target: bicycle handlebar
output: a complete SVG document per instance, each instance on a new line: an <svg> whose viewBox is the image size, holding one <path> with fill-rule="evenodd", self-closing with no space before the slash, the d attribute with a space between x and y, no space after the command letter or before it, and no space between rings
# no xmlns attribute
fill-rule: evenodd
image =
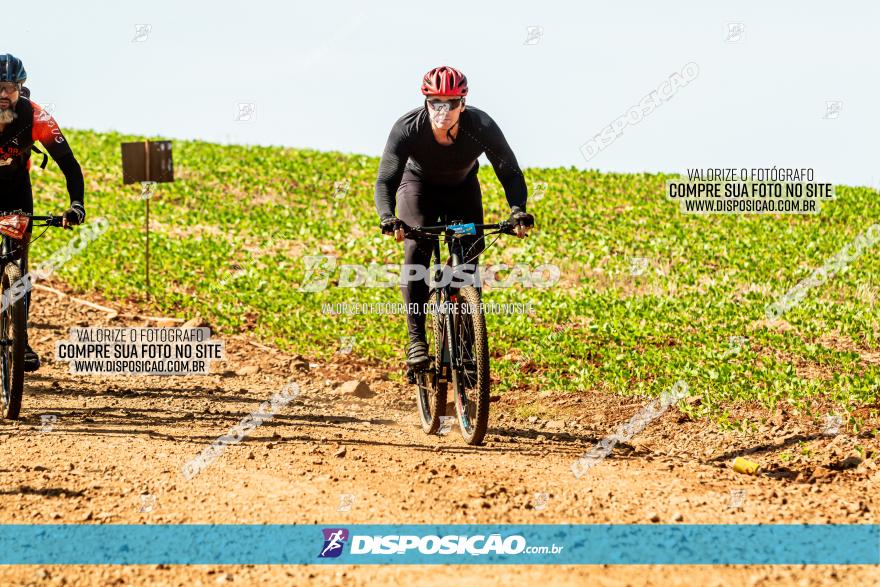
<svg viewBox="0 0 880 587"><path fill-rule="evenodd" d="M23 216L30 218L32 222L37 221L42 221L45 223L34 226L49 226L62 227L63 216L47 215L36 215L32 213L27 213L20 210L5 212L0 212L0 216L16 215Z"/></svg>
<svg viewBox="0 0 880 587"><path fill-rule="evenodd" d="M420 237L427 238L443 235L450 236L471 234L476 235L476 230L496 230L500 233L515 235L513 226L510 222L505 220L498 223L484 224L469 223L428 226L420 226L412 227L408 225L403 221L399 221L401 227L404 231L405 237L410 238L416 238Z"/></svg>

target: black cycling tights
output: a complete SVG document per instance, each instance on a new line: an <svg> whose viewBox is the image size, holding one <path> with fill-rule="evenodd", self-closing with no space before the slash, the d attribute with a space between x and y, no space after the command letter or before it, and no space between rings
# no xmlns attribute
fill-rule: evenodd
<svg viewBox="0 0 880 587"><path fill-rule="evenodd" d="M404 173L397 195L397 217L410 226L428 226L457 221L483 223L482 195L476 173L469 174L463 183L457 186L449 187L426 183L408 169ZM428 300L428 285L424 279L417 279L401 285L404 302L408 311L407 318L410 341L425 339L425 316L423 309ZM405 264L427 267L431 264L433 240L405 239ZM462 237L461 241L468 256L467 262L476 267L479 255L485 246L479 230L476 237ZM441 238L441 263L445 263L449 253ZM415 308L415 313L409 310Z"/></svg>

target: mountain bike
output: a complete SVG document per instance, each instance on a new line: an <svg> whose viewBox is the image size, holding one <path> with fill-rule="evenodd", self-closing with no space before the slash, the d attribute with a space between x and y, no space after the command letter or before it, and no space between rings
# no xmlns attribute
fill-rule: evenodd
<svg viewBox="0 0 880 587"><path fill-rule="evenodd" d="M420 370L409 369L407 373L408 381L416 386L417 407L423 431L428 434L438 433L446 409L447 387L451 382L460 431L468 445L481 445L487 430L490 399L490 374L488 340L480 290L470 284L456 287L467 280L455 278L467 272L457 271L470 261L460 237L476 234L481 229L485 232L481 238L498 234L515 234L512 225L506 221L494 224L463 224L455 221L450 224L425 227L410 227L402 223L406 238L433 240L432 265L433 273L429 291L429 303L432 319L431 329L426 327L429 362ZM445 266L451 269L452 279L443 279L444 267L440 262L440 236L449 248L450 257Z"/></svg>
<svg viewBox="0 0 880 587"><path fill-rule="evenodd" d="M0 234L2 238L0 245L0 306L0 389L0 408L4 419L16 419L19 414L22 401L24 378L24 354L26 342L26 295L32 285L29 277L24 278L21 264L22 250L21 242L29 222L42 220L43 224L33 224L34 227L62 226L62 216L37 216L20 211L0 212Z"/></svg>

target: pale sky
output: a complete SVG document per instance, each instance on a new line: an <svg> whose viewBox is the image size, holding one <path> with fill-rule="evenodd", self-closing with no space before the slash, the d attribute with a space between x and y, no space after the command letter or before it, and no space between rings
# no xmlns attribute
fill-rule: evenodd
<svg viewBox="0 0 880 587"><path fill-rule="evenodd" d="M522 166L598 168L604 171L684 172L688 167L814 167L817 180L880 187L876 139L880 131L877 2L774 2L477 2L473 3L361 2L148 2L136 3L41 1L19 25L6 25L1 49L24 59L34 101L52 104L61 127L111 130L171 138L299 147L380 155L393 121L422 102L418 87L424 71L444 63L461 69L470 80L469 104L488 112L500 125ZM588 162L579 147L689 62L699 65L699 75ZM254 104L253 120L235 120L240 104ZM528 27L542 27L527 44Z"/></svg>

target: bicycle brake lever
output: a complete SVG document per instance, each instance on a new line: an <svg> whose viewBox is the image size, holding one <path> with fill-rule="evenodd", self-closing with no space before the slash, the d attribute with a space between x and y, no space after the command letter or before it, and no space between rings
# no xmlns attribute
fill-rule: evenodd
<svg viewBox="0 0 880 587"><path fill-rule="evenodd" d="M500 222L499 223L499 228L502 233L510 235L516 235L513 225L509 221L505 220Z"/></svg>

